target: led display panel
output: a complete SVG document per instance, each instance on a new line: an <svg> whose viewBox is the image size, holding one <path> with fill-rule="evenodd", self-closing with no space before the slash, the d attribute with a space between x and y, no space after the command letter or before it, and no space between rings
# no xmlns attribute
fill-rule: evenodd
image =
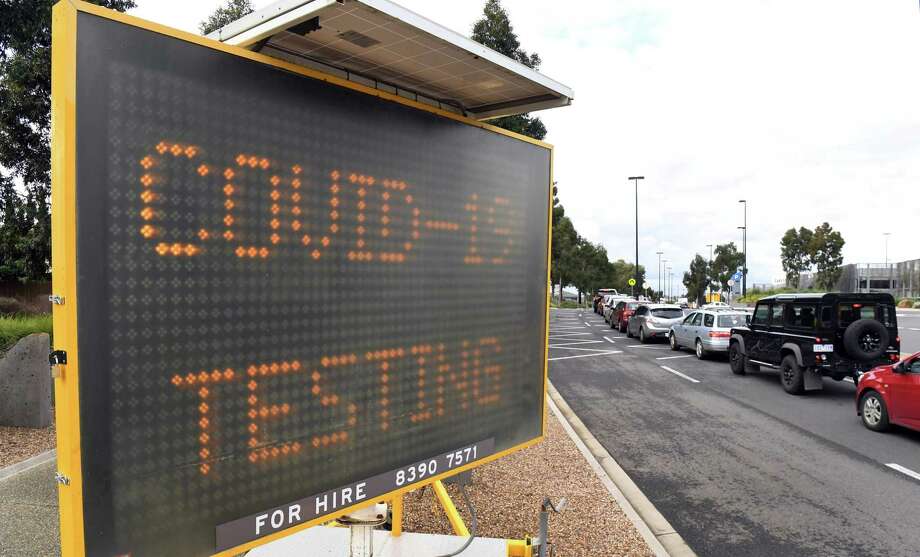
<svg viewBox="0 0 920 557"><path fill-rule="evenodd" d="M543 436L550 148L285 68L262 59L81 11L76 14L75 167L75 231L75 243L83 541L88 556L210 556L356 504L519 447Z"/></svg>

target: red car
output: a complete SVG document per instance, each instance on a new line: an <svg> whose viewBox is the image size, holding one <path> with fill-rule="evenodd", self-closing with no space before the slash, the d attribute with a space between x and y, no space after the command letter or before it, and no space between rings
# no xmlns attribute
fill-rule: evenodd
<svg viewBox="0 0 920 557"><path fill-rule="evenodd" d="M877 367L861 376L857 390L857 411L866 427L875 431L885 431L893 424L920 431L920 351L896 364Z"/></svg>
<svg viewBox="0 0 920 557"><path fill-rule="evenodd" d="M610 323L611 329L618 329L621 333L626 332L629 318L635 311L639 305L639 301L621 301L616 305L614 310L611 315Z"/></svg>

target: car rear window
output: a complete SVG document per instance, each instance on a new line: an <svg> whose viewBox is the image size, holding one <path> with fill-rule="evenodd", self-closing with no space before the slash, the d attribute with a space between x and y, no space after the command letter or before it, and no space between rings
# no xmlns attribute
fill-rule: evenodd
<svg viewBox="0 0 920 557"><path fill-rule="evenodd" d="M656 308L651 310L651 315L655 317L667 319L674 319L683 317L683 313L681 309L677 308Z"/></svg>
<svg viewBox="0 0 920 557"><path fill-rule="evenodd" d="M892 305L886 304L864 303L854 302L856 303L842 303L838 304L838 326L845 327L857 320L862 319L873 319L877 320L887 327L896 327L895 309Z"/></svg>
<svg viewBox="0 0 920 557"><path fill-rule="evenodd" d="M718 326L722 328L743 327L747 325L747 314L724 314L718 316Z"/></svg>
<svg viewBox="0 0 920 557"><path fill-rule="evenodd" d="M638 302L629 302L626 308L631 310L637 308L639 304Z"/></svg>

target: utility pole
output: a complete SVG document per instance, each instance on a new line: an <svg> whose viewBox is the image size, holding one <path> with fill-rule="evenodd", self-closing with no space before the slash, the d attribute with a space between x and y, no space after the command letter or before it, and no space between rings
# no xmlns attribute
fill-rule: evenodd
<svg viewBox="0 0 920 557"><path fill-rule="evenodd" d="M659 299L663 296L661 274L662 270L661 269L662 259L661 257L663 254L662 250L655 253L658 255L658 281L659 303L661 300Z"/></svg>
<svg viewBox="0 0 920 557"><path fill-rule="evenodd" d="M746 280L748 271L747 264L747 250L746 246L747 224L747 201L744 199L738 201L744 205L744 225L738 228L743 229L743 254L742 277L742 296L746 296Z"/></svg>
<svg viewBox="0 0 920 557"><path fill-rule="evenodd" d="M707 303L711 303L712 299L712 269L713 247L712 243L707 245L710 251L710 254L708 263L706 277L707 275Z"/></svg>
<svg viewBox="0 0 920 557"><path fill-rule="evenodd" d="M645 180L644 176L633 176L628 178L628 180L633 180L635 184L635 235L635 274L634 272L635 284L633 287L633 297L638 300L637 289L640 288L639 260L638 223L638 184L639 180Z"/></svg>
<svg viewBox="0 0 920 557"><path fill-rule="evenodd" d="M889 238L891 234L890 232L884 232L883 235L885 238L885 265L886 273L888 276L888 286L889 290L892 289L892 274L888 262L888 246Z"/></svg>
<svg viewBox="0 0 920 557"><path fill-rule="evenodd" d="M671 284L672 286L671 277L673 276L670 272L672 268L670 267L666 267L665 270L668 280L667 284L668 298L670 302L672 299L672 289Z"/></svg>

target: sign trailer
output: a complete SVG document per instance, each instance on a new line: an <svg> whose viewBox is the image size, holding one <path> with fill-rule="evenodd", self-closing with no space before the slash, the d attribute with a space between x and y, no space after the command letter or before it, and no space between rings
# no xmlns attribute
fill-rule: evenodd
<svg viewBox="0 0 920 557"><path fill-rule="evenodd" d="M235 46L160 26L81 2L63 0L53 8L53 289L64 301L54 307L54 348L67 354L55 378L63 556L231 555L532 445L543 437L546 369L551 146L415 101Z"/></svg>

